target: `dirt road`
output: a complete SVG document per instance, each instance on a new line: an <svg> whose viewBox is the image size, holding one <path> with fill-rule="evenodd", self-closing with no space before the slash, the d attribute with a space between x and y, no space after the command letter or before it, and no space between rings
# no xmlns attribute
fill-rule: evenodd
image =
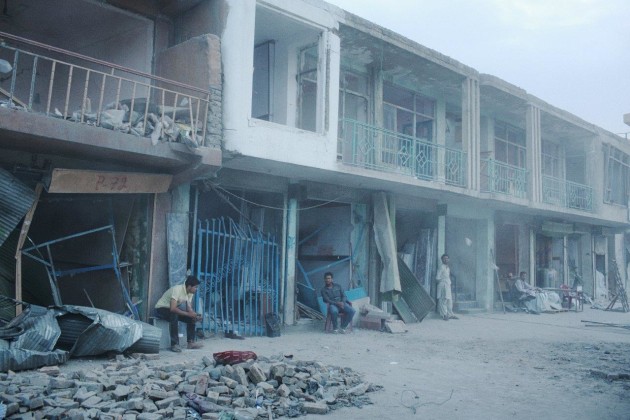
<svg viewBox="0 0 630 420"><path fill-rule="evenodd" d="M408 333L392 334L357 329L350 335L336 335L300 328L286 329L279 338L248 338L244 340L213 338L204 341L204 350L187 350L180 354L165 352L160 355L165 362L182 357L190 358L225 350L252 350L261 355L290 354L301 360L318 360L327 364L348 367L363 373L366 380L384 386L383 390L369 394L374 404L360 408L345 408L334 411L323 417L313 415L301 418L334 420L367 419L630 419L630 380L622 378L630 373L630 330L603 326L587 327L582 320L630 325L630 313L612 312L585 308L584 312L531 315L523 313L460 314L459 320L444 321L436 318L429 318L418 324L407 325ZM64 369L79 368L90 361L71 361Z"/></svg>

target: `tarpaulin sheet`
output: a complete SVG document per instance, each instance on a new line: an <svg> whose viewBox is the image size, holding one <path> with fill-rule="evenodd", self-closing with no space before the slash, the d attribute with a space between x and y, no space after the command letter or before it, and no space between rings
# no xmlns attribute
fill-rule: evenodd
<svg viewBox="0 0 630 420"><path fill-rule="evenodd" d="M400 292L401 288L399 275L398 264L397 249L389 213L386 194L382 192L378 192L373 195L374 217L374 225L375 241L383 266L381 274L380 289L380 293L395 292Z"/></svg>

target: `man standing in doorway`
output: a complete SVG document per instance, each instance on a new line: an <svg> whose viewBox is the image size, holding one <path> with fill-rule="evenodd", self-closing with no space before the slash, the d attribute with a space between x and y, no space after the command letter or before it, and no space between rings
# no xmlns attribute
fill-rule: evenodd
<svg viewBox="0 0 630 420"><path fill-rule="evenodd" d="M321 292L322 297L324 301L328 306L328 310L330 314L333 327L333 332L338 333L345 333L345 330L354 317L355 311L347 300L340 286L333 282L333 274L327 271L324 275L325 285ZM343 313L341 329L338 329L338 320L339 311Z"/></svg>
<svg viewBox="0 0 630 420"><path fill-rule="evenodd" d="M448 265L449 261L449 257L446 253L441 256L442 264L439 269L436 276L437 288L438 310L443 320L447 321L450 319L458 319L454 314L452 309L453 305L452 298L451 286L450 269Z"/></svg>

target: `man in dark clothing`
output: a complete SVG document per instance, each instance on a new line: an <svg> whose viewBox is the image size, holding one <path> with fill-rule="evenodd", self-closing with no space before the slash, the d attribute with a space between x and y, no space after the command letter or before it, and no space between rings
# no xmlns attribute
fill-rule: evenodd
<svg viewBox="0 0 630 420"><path fill-rule="evenodd" d="M333 283L333 274L329 272L324 273L325 285L322 289L321 294L324 301L328 306L328 310L330 312L333 328L333 332L345 333L345 330L354 317L355 311L346 298L341 288L338 284ZM340 311L344 313L342 320L341 330L338 329L337 319Z"/></svg>

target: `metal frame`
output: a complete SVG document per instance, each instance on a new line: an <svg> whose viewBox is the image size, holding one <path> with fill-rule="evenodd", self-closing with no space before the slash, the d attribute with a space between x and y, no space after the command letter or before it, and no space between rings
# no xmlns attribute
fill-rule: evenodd
<svg viewBox="0 0 630 420"><path fill-rule="evenodd" d="M127 265L120 262L116 242L114 226L112 224L101 227L73 234L26 248L21 251L22 255L26 256L43 265L47 272L52 292L55 305L60 306L63 304L60 296L58 280L60 277L69 276L94 271L112 269L120 285L124 301L135 319L140 319L136 305L133 303L128 291L123 281L120 268ZM51 247L53 245L69 240L84 236L107 231L111 234L112 242L112 262L108 264L97 265L63 270L56 268ZM42 254L43 249L46 255Z"/></svg>

